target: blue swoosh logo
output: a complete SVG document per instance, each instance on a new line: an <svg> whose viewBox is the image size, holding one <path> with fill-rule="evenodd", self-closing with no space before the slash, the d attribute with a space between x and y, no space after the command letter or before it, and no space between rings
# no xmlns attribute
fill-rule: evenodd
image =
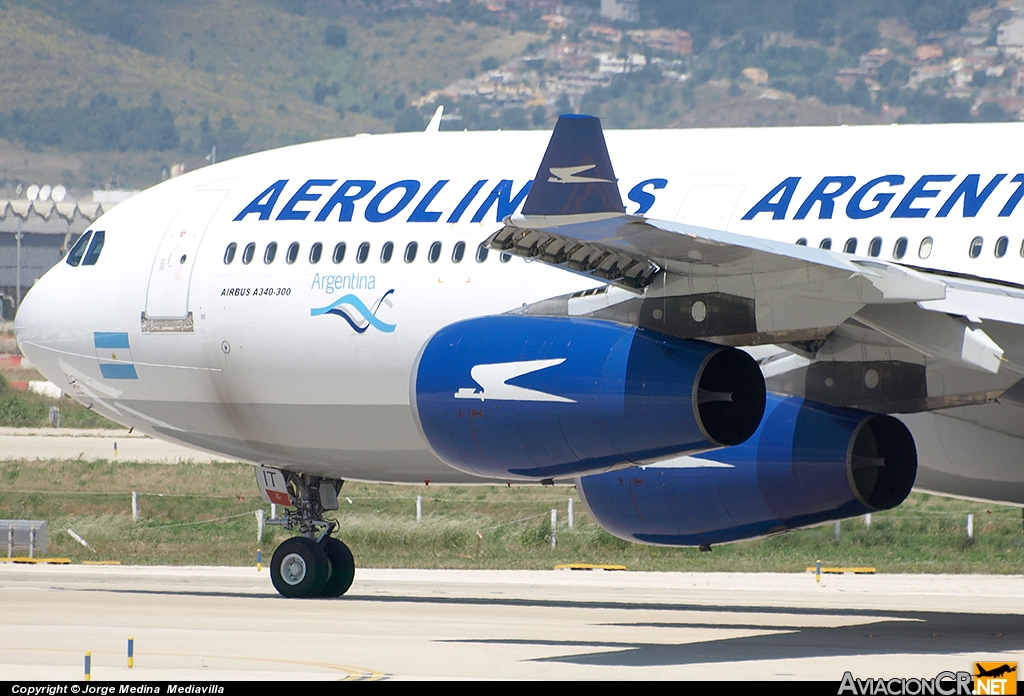
<svg viewBox="0 0 1024 696"><path fill-rule="evenodd" d="M310 310L311 316L319 316L329 314L339 316L346 320L357 333L363 333L371 326L384 333L392 333L397 325L385 323L375 316L375 311L387 296L394 292L392 288L377 303L374 311L370 310L359 298L351 294L341 297L329 305L321 308L314 308ZM355 319L344 309L339 307L343 305L350 305L368 324L364 326L358 325Z"/></svg>

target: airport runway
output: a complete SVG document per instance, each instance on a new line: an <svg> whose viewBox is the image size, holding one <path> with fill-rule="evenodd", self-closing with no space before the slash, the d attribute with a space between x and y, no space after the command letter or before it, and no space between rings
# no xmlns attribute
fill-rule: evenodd
<svg viewBox="0 0 1024 696"><path fill-rule="evenodd" d="M0 429L0 460L28 459L56 459L111 460L117 458L127 461L160 463L232 461L193 449L155 439L136 433L129 434L126 429L13 428L4 427Z"/></svg>
<svg viewBox="0 0 1024 696"><path fill-rule="evenodd" d="M342 679L518 678L541 679L818 679L838 681L847 669L856 677L932 677L944 670L969 670L976 659L1024 662L1024 576L827 576L819 586L809 574L715 574L552 571L465 571L359 570L351 594L338 600L285 600L273 593L267 573L250 568L31 566L0 564L0 673L8 680L81 678L84 652L92 651L93 680ZM125 653L128 636L135 638L135 669L127 670Z"/></svg>

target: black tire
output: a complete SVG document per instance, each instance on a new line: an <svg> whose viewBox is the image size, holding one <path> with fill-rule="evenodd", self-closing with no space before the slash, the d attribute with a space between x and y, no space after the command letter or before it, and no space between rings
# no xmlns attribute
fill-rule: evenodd
<svg viewBox="0 0 1024 696"><path fill-rule="evenodd" d="M338 597L343 595L351 586L354 579L355 565L353 556L349 548L341 541L330 536L323 542L322 549L331 563L331 572L322 592L321 597Z"/></svg>
<svg viewBox="0 0 1024 696"><path fill-rule="evenodd" d="M303 537L293 537L282 543L274 553L270 568L273 585L282 596L289 598L308 598L321 596L330 572L330 565L322 549L313 540Z"/></svg>

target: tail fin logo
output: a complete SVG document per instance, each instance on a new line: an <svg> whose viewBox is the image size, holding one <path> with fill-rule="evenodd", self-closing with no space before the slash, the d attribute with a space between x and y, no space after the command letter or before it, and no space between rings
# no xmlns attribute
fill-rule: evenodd
<svg viewBox="0 0 1024 696"><path fill-rule="evenodd" d="M606 179L579 176L577 175L597 168L597 164L590 165L584 165L568 167L552 167L548 170L552 176L548 178L548 183L571 184L602 183L615 183Z"/></svg>

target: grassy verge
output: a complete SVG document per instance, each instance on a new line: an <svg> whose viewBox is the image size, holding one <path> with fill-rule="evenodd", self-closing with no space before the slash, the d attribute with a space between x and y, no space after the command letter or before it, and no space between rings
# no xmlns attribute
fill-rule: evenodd
<svg viewBox="0 0 1024 696"><path fill-rule="evenodd" d="M50 408L55 405L60 409L61 425L67 428L122 428L122 426L85 407L66 396L57 400L30 392L17 391L10 387L4 375L0 375L0 427L50 427L49 416ZM14 375L15 379L22 375Z"/></svg>
<svg viewBox="0 0 1024 696"><path fill-rule="evenodd" d="M875 566L882 572L966 573L1024 573L1024 539L1020 510L915 494L898 510L874 514L869 528L862 519L843 521L838 542L832 524L775 537L716 547L713 552L644 546L621 541L604 532L586 515L573 488L529 486L417 487L349 483L345 485L337 518L360 567L471 568L550 568L563 562L620 563L633 570L726 571L800 571L820 558L826 565ZM254 562L256 543L255 509L270 509L259 497L251 467L243 464L145 464L126 462L56 460L48 462L0 462L0 518L46 519L50 526L50 555L82 559L115 559L128 564L185 564L246 565ZM262 545L267 556L288 533L268 526ZM557 549L550 546L550 509L558 509ZM130 492L139 492L140 521L132 523ZM565 525L568 498L574 498L576 524L571 530ZM96 552L83 548L66 532L70 528L87 540ZM966 540L966 514L974 514L974 541ZM415 521L416 496L423 496L423 521Z"/></svg>

